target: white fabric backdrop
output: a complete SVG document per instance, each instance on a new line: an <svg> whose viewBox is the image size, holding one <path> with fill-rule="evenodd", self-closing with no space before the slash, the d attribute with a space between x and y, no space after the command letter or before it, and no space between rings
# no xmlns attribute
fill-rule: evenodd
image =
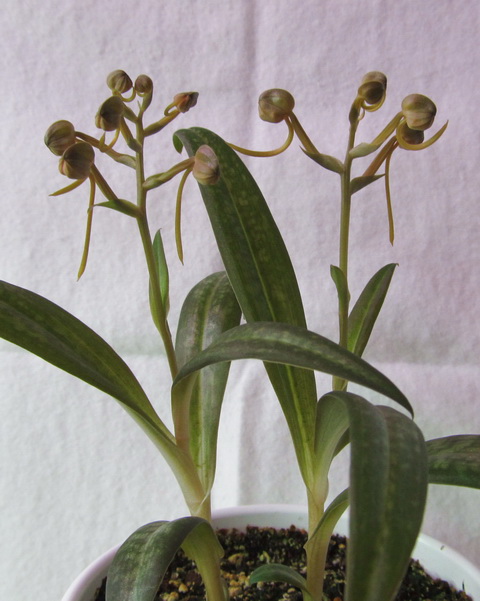
<svg viewBox="0 0 480 601"><path fill-rule="evenodd" d="M414 1L370 0L158 1L143 2L47 0L7 0L0 17L3 86L1 97L2 182L0 278L37 291L63 306L97 330L123 355L167 417L169 402L167 376L158 359L158 344L148 313L145 273L140 269L141 251L131 221L110 211L96 211L88 270L78 284L75 277L82 249L87 189L54 200L47 195L65 184L53 157L43 145L44 130L60 117L73 121L78 129L94 134L93 115L108 93L103 80L112 69L123 68L134 78L141 73L150 74L156 85L154 107L160 112L178 91L199 90L198 106L180 119L153 145L149 169L162 171L178 159L170 140L174 129L196 125L211 128L230 141L264 150L283 140L284 128L259 121L256 108L257 95L269 87L285 87L296 96L296 113L321 151L342 157L346 136L346 115L362 74L370 70L383 70L389 77L388 99L381 111L365 120L358 138L367 141L397 112L402 98L413 91L428 94L438 105L438 127L449 118L449 127L441 142L420 154L397 151L392 161L392 188L397 235L394 247L389 246L382 184L355 197L351 241L354 296L374 271L387 262L400 263L367 358L393 378L415 405L418 421L428 437L480 430L478 410L480 333L477 322L479 311L479 138L478 35L480 16L477 0L434 0ZM1 531L0 588L2 599L58 599L72 579L90 560L149 520L181 516L185 510L173 479L150 443L112 400L3 342L0 346L1 434ZM247 161L270 203L297 268L311 329L335 337L335 292L329 277L329 265L336 262L337 177L314 166L296 147L276 159ZM262 502L304 502L304 498L282 419L259 365L246 362L234 366L221 428L221 450L214 505ZM432 487L423 530L462 551L480 565L479 492ZM172 275L173 325L183 296L196 281L221 266L196 185L188 183L184 201L185 264ZM175 184L158 194L154 221L163 230L167 252L175 264L172 227ZM126 196L131 185L123 168L112 185ZM340 491L346 467L340 463L332 492Z"/></svg>

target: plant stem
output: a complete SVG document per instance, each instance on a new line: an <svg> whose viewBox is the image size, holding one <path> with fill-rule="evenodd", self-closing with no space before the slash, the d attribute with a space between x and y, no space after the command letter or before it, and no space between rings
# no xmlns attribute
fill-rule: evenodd
<svg viewBox="0 0 480 601"><path fill-rule="evenodd" d="M172 378L174 379L178 371L177 361L171 333L168 324L165 307L162 297L159 279L155 261L152 239L149 227L146 209L147 192L143 186L145 179L143 153L144 134L142 121L139 117L137 124L137 141L142 149L136 153L137 197L137 204L141 212L137 217L137 222L144 250L148 271L153 300L153 309L155 313L154 321L162 339L164 346Z"/></svg>
<svg viewBox="0 0 480 601"><path fill-rule="evenodd" d="M350 229L351 197L351 172L352 158L350 155L350 151L354 146L356 132L358 124L358 119L351 123L347 148L344 164L344 170L341 176L341 207L340 224L339 247L339 266L344 276L347 283L347 298L344 298L342 303L339 299L339 345L346 349L348 345L348 317L349 309L348 286L349 233ZM334 390L342 390L346 388L346 381L341 378L333 377L333 386Z"/></svg>

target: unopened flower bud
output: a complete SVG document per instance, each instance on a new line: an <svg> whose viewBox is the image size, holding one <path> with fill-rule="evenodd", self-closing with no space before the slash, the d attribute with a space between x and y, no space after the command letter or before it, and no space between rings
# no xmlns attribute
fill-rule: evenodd
<svg viewBox="0 0 480 601"><path fill-rule="evenodd" d="M415 130L423 131L429 128L433 123L437 110L435 104L426 96L419 94L411 94L404 99L402 103L402 111L407 123L408 127Z"/></svg>
<svg viewBox="0 0 480 601"><path fill-rule="evenodd" d="M212 148L206 145L202 145L198 149L195 155L195 160L192 172L194 177L200 184L207 185L216 184L220 176L220 171L218 158Z"/></svg>
<svg viewBox="0 0 480 601"><path fill-rule="evenodd" d="M417 145L423 143L424 139L424 135L423 131L419 130L411 129L404 120L399 126L397 130L397 137L401 136L402 140L409 144Z"/></svg>
<svg viewBox="0 0 480 601"><path fill-rule="evenodd" d="M195 92L186 92L184 93L179 93L174 96L173 103L178 110L182 113L186 113L188 110L196 105L199 93Z"/></svg>
<svg viewBox="0 0 480 601"><path fill-rule="evenodd" d="M153 83L152 79L148 76L144 74L137 76L135 82L134 86L136 91L139 95L149 94L147 93L152 93L153 89Z"/></svg>
<svg viewBox="0 0 480 601"><path fill-rule="evenodd" d="M92 146L86 142L80 141L66 149L61 158L59 164L59 172L72 179L80 179L82 180L88 177L91 168L94 162L94 150Z"/></svg>
<svg viewBox="0 0 480 601"><path fill-rule="evenodd" d="M364 75L361 81L361 83L358 89L358 95L369 105L376 105L384 99L386 93L387 83L387 77L382 73L375 70Z"/></svg>
<svg viewBox="0 0 480 601"><path fill-rule="evenodd" d="M119 128L121 121L121 119L125 111L125 105L119 96L113 96L104 101L100 107L95 118L95 123L97 127L105 131L113 131Z"/></svg>
<svg viewBox="0 0 480 601"><path fill-rule="evenodd" d="M67 148L75 143L76 139L75 128L71 122L64 120L59 120L52 124L46 131L44 139L46 145L52 153L58 156L61 156Z"/></svg>
<svg viewBox="0 0 480 601"><path fill-rule="evenodd" d="M295 103L293 96L288 91L281 89L271 89L262 93L259 98L258 105L259 115L262 120L273 123L277 123L282 121L292 113Z"/></svg>
<svg viewBox="0 0 480 601"><path fill-rule="evenodd" d="M132 88L133 84L131 79L125 71L121 70L115 70L108 75L107 80L107 84L110 89L115 92L122 94L128 92Z"/></svg>

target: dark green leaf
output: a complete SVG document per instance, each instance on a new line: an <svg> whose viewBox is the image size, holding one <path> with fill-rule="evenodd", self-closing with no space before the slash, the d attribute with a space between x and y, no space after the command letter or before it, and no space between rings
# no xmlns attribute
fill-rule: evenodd
<svg viewBox="0 0 480 601"><path fill-rule="evenodd" d="M344 172L344 166L342 162L338 159L332 156L320 153L315 153L307 151L302 148L303 152L310 158L318 164L328 170L341 174Z"/></svg>
<svg viewBox="0 0 480 601"><path fill-rule="evenodd" d="M188 437L189 449L197 468L206 493L210 491L214 479L218 428L222 403L229 371L229 363L221 363L206 368L199 373L191 398L174 399L172 408L176 432L177 440L183 436ZM239 324L241 313L238 303L225 273L221 272L207 277L194 287L187 296L180 315L176 339L176 351L179 367L187 362L209 345L223 332Z"/></svg>
<svg viewBox="0 0 480 601"><path fill-rule="evenodd" d="M0 336L34 354L115 398L140 425L163 453L178 475L185 476L189 469L182 454L178 451L172 435L159 418L141 386L129 368L114 350L99 336L79 320L58 306L37 294L4 282L0 282ZM184 493L190 485L184 479Z"/></svg>
<svg viewBox="0 0 480 601"><path fill-rule="evenodd" d="M390 601L394 598L405 572L420 529L426 501L427 481L427 459L425 442L420 431L411 419L391 408L367 406L366 401L348 393L332 393L345 402L350 414L351 468L349 497L350 501L350 537L347 555L348 571L346 590L346 601ZM345 395L351 396L349 401Z"/></svg>
<svg viewBox="0 0 480 601"><path fill-rule="evenodd" d="M216 185L200 187L203 198L229 279L247 322L270 321L305 326L305 317L297 280L285 244L262 194L253 178L237 154L220 138L208 130L193 128L175 133L191 157L202 143L209 145L218 157L221 177ZM267 365L267 371L280 402L291 432L300 468L307 485L311 483L313 466L312 459L316 397L315 380L311 372L282 365Z"/></svg>
<svg viewBox="0 0 480 601"><path fill-rule="evenodd" d="M240 325L224 333L211 345L182 367L173 386L188 386L188 382L184 382L205 366L220 362L251 358L269 362L292 364L301 368L320 371L341 377L374 390L394 400L412 413L411 405L401 391L385 376L365 361L331 341L317 334L301 328L289 325L269 322ZM315 430L315 419L312 426Z"/></svg>
<svg viewBox="0 0 480 601"><path fill-rule="evenodd" d="M454 435L427 441L427 447L429 466L429 482L435 484L444 484L480 488L480 435Z"/></svg>
<svg viewBox="0 0 480 601"><path fill-rule="evenodd" d="M386 296L396 265L394 264L388 264L377 272L370 280L356 302L349 316L348 325L348 349L361 357L366 346Z"/></svg>
<svg viewBox="0 0 480 601"><path fill-rule="evenodd" d="M176 553L191 537L195 537L195 531L201 529L200 533L196 532L196 537L200 536L209 546L210 553L206 554L205 561L213 561L216 565L220 554L218 542L211 527L205 520L197 517L187 517L168 522L156 522L143 526L131 535L119 549L114 558L108 573L106 594L108 599L116 601L153 601L164 576L165 572ZM190 552L195 548L195 540L189 547Z"/></svg>

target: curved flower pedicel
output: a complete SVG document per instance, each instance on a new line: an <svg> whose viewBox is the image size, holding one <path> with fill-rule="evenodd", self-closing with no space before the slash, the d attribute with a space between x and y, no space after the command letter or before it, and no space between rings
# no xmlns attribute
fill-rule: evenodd
<svg viewBox="0 0 480 601"><path fill-rule="evenodd" d="M401 110L372 142L371 147L377 149L383 145L381 150L364 173L362 177L373 177L384 162L385 164L385 186L389 227L389 238L392 245L394 240L394 225L390 189L390 162L394 150L399 147L404 149L417 151L427 148L435 143L441 137L448 125L448 121L430 138L425 141L424 131L430 128L433 124L437 110L435 104L426 96L419 94L411 94L402 101Z"/></svg>

